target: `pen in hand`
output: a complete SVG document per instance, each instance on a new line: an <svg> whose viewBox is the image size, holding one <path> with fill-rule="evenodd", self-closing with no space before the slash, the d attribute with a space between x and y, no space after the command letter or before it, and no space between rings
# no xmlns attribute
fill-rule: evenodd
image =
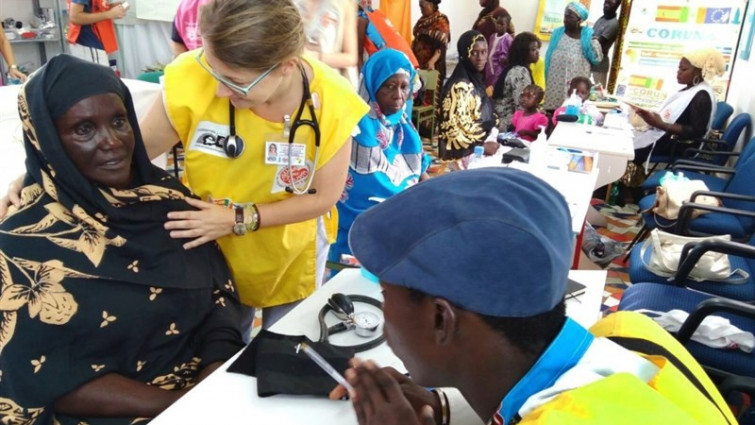
<svg viewBox="0 0 755 425"><path fill-rule="evenodd" d="M354 392L354 389L339 372L318 353L304 341L295 346L297 354L301 350L309 357L330 376L338 383L341 385L350 393Z"/></svg>

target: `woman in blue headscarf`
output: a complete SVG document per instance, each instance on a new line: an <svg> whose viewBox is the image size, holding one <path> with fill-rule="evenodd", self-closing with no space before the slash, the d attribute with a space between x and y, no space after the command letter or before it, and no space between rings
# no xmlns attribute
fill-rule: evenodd
<svg viewBox="0 0 755 425"><path fill-rule="evenodd" d="M372 109L359 122L359 134L353 137L350 167L344 191L337 205L339 216L338 240L331 247L328 260L338 262L343 254L350 254L347 237L352 223L357 216L370 207L428 177L426 171L431 159L423 151L421 140L409 117L411 107L408 101L411 97L413 84L416 79L416 73L406 54L392 49L383 49L370 56L362 69L360 94Z"/></svg>
<svg viewBox="0 0 755 425"><path fill-rule="evenodd" d="M546 87L544 101L544 107L548 112L560 107L567 95L567 87L573 78L579 76L589 77L591 66L599 63L603 56L600 44L593 36L593 28L580 26L588 17L588 9L579 2L573 1L566 6L563 22L564 26L555 29L552 34L545 58Z"/></svg>

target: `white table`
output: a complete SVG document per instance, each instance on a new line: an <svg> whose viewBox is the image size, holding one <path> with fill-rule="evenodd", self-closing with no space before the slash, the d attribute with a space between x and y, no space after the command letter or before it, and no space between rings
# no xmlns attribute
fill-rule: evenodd
<svg viewBox="0 0 755 425"><path fill-rule="evenodd" d="M577 123L559 122L548 140L548 146L572 148L599 153L599 172L594 188L602 187L619 179L625 171L627 162L635 157L632 139L632 133L628 128L621 129L583 125Z"/></svg>
<svg viewBox="0 0 755 425"><path fill-rule="evenodd" d="M0 197L5 195L9 182L25 172L25 152L23 144L22 127L18 114L17 99L20 85L13 85L9 86L0 86ZM149 107L161 90L160 85L137 80L123 79L131 92L137 117L141 119L146 113ZM166 156L162 155L152 162L165 169Z"/></svg>
<svg viewBox="0 0 755 425"><path fill-rule="evenodd" d="M231 424L259 423L264 424L285 424L306 423L310 425L327 424L352 425L357 423L351 404L346 401L332 401L321 397L278 395L261 399L257 395L256 378L225 371L238 355L231 359L159 416L152 421L152 425ZM311 339L317 339L319 331L317 317L319 310L333 293L362 294L382 300L380 286L362 277L357 269L348 269L343 271L290 312L270 329L274 332L292 335L305 334ZM567 301L567 314L585 327L591 325L598 319L606 275L606 271L570 271L570 277L586 286L586 293ZM399 370L404 370L403 365L385 343L373 349L359 354L360 358L373 359L383 366L392 366Z"/></svg>
<svg viewBox="0 0 755 425"><path fill-rule="evenodd" d="M603 315L600 308L602 304L605 285L607 274L607 270L570 270L569 277L575 281L584 284L586 288L585 292L577 297L571 298L566 301L566 314L584 327L588 328L594 324Z"/></svg>

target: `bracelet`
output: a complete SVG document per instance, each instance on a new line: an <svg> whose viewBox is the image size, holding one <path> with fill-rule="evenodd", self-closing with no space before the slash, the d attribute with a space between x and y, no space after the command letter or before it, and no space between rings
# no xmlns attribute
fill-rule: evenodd
<svg viewBox="0 0 755 425"><path fill-rule="evenodd" d="M438 388L430 389L438 398L440 403L441 411L441 425L449 425L450 421L450 409L448 399L444 391Z"/></svg>
<svg viewBox="0 0 755 425"><path fill-rule="evenodd" d="M252 216L253 216L252 225L251 231L257 231L260 227L261 223L259 211L257 205L253 203L251 203L251 208L253 209Z"/></svg>
<svg viewBox="0 0 755 425"><path fill-rule="evenodd" d="M259 217L259 212L256 204L252 203L241 204L244 210L244 224L247 231L255 231L259 229L260 222Z"/></svg>
<svg viewBox="0 0 755 425"><path fill-rule="evenodd" d="M11 65L8 67L13 70L18 70L18 66L15 64Z"/></svg>

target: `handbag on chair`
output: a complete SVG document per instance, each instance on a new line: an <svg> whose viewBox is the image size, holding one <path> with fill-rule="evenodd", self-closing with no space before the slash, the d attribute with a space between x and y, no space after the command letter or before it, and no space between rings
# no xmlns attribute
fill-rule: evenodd
<svg viewBox="0 0 755 425"><path fill-rule="evenodd" d="M642 245L640 255L644 268L657 275L667 277L673 277L677 272L682 251L685 245L692 242L700 242L707 239L731 240L730 235L723 235L707 237L689 237L677 235L653 228L649 237ZM732 272L728 255L720 252L709 251L702 255L688 276L691 279L698 281L717 281L734 284L746 282L749 277L747 272L738 268ZM647 249L652 250L648 256Z"/></svg>
<svg viewBox="0 0 755 425"><path fill-rule="evenodd" d="M661 185L656 188L656 200L654 206L651 208L653 213L666 219L675 221L678 217L681 206L686 202L689 202L694 192L701 191L710 191L705 183L699 180L691 180L683 176L667 173L661 180ZM720 202L718 198L710 196L698 196L694 202L700 204L719 206ZM691 218L695 218L704 213L709 212L702 210L694 210Z"/></svg>

